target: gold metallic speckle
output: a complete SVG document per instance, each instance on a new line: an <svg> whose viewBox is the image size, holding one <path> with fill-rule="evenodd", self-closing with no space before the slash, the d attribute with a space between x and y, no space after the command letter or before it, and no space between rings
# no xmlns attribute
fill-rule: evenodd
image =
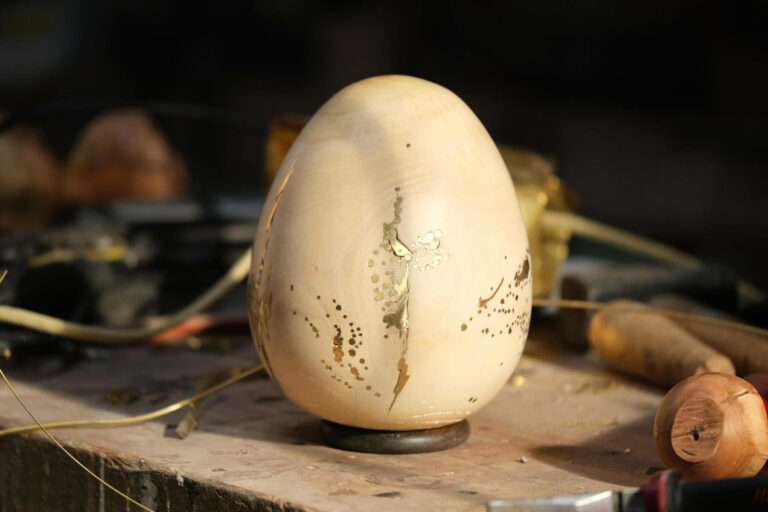
<svg viewBox="0 0 768 512"><path fill-rule="evenodd" d="M436 229L425 233L417 237L417 241L413 250L413 266L415 270L421 271L434 269L438 266L448 257L448 253L441 249L441 245L443 234L442 230Z"/></svg>
<svg viewBox="0 0 768 512"><path fill-rule="evenodd" d="M336 333L333 339L333 350L334 358L337 363L341 363L343 359L344 354L343 347L343 338L341 334L341 330L335 325Z"/></svg>
<svg viewBox="0 0 768 512"><path fill-rule="evenodd" d="M478 301L478 308L486 308L489 301L491 301L496 295L503 284L504 280L503 276L500 282L496 288L493 292L488 298L484 299L481 296Z"/></svg>
<svg viewBox="0 0 768 512"><path fill-rule="evenodd" d="M514 278L515 286L520 286L521 283L528 278L530 271L530 258L527 254L525 260L523 261L521 269L515 274Z"/></svg>
<svg viewBox="0 0 768 512"><path fill-rule="evenodd" d="M395 385L393 390L394 396L389 408L391 410L395 403L399 395L407 383L410 377L408 373L408 365L404 354L398 362L398 377Z"/></svg>
<svg viewBox="0 0 768 512"><path fill-rule="evenodd" d="M349 369L351 370L350 371L355 378L356 380L360 381L364 381L364 380L361 376L358 369L354 367L353 367Z"/></svg>

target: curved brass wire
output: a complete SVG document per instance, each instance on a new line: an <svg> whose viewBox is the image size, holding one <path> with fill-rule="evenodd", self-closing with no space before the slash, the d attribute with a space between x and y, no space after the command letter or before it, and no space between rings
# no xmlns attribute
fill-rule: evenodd
<svg viewBox="0 0 768 512"><path fill-rule="evenodd" d="M89 475L106 487L132 504L138 507L145 512L154 512L154 510L144 505L120 490L110 484L87 467L59 442L57 438L42 424L39 421L24 402L2 370L0 370L0 376L7 386L16 400L35 423L35 429L42 430L45 435L77 465Z"/></svg>
<svg viewBox="0 0 768 512"><path fill-rule="evenodd" d="M619 304L567 299L532 298L533 307L558 307L568 309L595 310L602 310L609 309L630 311L640 313L651 313L660 314L667 317L727 328L758 335L768 338L768 330L739 322L707 316L682 312L666 308L643 304Z"/></svg>
<svg viewBox="0 0 768 512"><path fill-rule="evenodd" d="M160 324L149 328L127 329L115 329L93 326L82 325L21 308L0 304L0 322L27 328L36 331L69 338L103 344L122 344L139 342L184 322L191 316L207 308L222 297L236 285L248 276L251 260L251 251L247 249L221 279L188 306L169 316Z"/></svg>
<svg viewBox="0 0 768 512"><path fill-rule="evenodd" d="M196 402L249 377L265 369L263 365L255 365L232 377L210 387L192 396L151 412L125 418L111 419L79 420L58 421L41 424L32 424L4 429L0 430L0 438L11 435L25 433L40 430L42 426L46 429L87 428L123 427L141 424L167 415L192 405Z"/></svg>

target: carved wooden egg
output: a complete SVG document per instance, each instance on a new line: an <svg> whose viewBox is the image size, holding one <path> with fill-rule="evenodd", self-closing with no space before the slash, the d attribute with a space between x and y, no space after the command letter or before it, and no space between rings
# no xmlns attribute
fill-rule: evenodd
<svg viewBox="0 0 768 512"><path fill-rule="evenodd" d="M250 319L257 349L268 370L290 400L314 415L342 424L370 429L401 430L432 428L460 421L488 403L507 381L518 362L527 337L531 310L531 281L528 245L512 182L494 142L472 111L452 92L434 83L406 76L380 76L354 83L333 96L310 120L286 156L266 200L255 239L249 289Z"/></svg>

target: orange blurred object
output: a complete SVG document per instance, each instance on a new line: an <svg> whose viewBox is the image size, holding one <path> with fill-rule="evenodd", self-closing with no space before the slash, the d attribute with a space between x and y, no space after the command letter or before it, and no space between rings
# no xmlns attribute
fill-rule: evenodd
<svg viewBox="0 0 768 512"><path fill-rule="evenodd" d="M147 115L139 110L116 110L100 115L87 125L69 159L63 181L63 193L70 202L81 203L97 203L115 200L164 200L176 198L182 195L186 188L187 175L183 160L174 152L166 138Z"/></svg>
<svg viewBox="0 0 768 512"><path fill-rule="evenodd" d="M156 334L151 337L151 342L157 344L173 344L193 336L199 335L207 331L215 329L234 329L238 328L248 332L248 317L246 312L217 312L215 313L202 313L194 315L190 317L182 323Z"/></svg>
<svg viewBox="0 0 768 512"><path fill-rule="evenodd" d="M285 156L295 140L309 119L307 116L295 114L287 114L272 119L270 123L265 151L266 157L266 172L267 184L271 184Z"/></svg>
<svg viewBox="0 0 768 512"><path fill-rule="evenodd" d="M43 143L39 136L30 129L19 127L0 135L0 230L27 229L39 226L45 223L54 212L58 197L60 173L59 163Z"/></svg>

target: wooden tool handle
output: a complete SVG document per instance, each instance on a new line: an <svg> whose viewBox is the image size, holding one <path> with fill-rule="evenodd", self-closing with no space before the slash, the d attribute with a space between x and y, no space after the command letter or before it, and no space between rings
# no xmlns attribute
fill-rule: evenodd
<svg viewBox="0 0 768 512"><path fill-rule="evenodd" d="M640 264L632 264L587 266L580 268L578 264L567 267L561 285L561 298L602 302L621 300L645 301L661 293L675 293L695 297L724 309L733 311L737 302L736 282L728 274L706 268L686 269L662 267L656 265ZM587 329L591 315L588 311L574 310L562 310L560 317L563 343L572 348L588 348Z"/></svg>
<svg viewBox="0 0 768 512"><path fill-rule="evenodd" d="M706 372L716 372L734 375L734 368L730 359L704 344L691 334L666 317L651 311L630 311L619 306L644 307L640 304L627 301L612 302L616 307L603 310L594 315L589 323L588 337L590 345L607 365L619 371L668 388L690 376Z"/></svg>
<svg viewBox="0 0 768 512"><path fill-rule="evenodd" d="M735 330L724 326L720 326L682 319L678 319L674 321L709 346L726 355L732 360L737 373L741 375L768 372L768 341L758 335ZM731 319L728 315L679 296L666 295L655 298L651 301L652 305L677 311L718 318Z"/></svg>

